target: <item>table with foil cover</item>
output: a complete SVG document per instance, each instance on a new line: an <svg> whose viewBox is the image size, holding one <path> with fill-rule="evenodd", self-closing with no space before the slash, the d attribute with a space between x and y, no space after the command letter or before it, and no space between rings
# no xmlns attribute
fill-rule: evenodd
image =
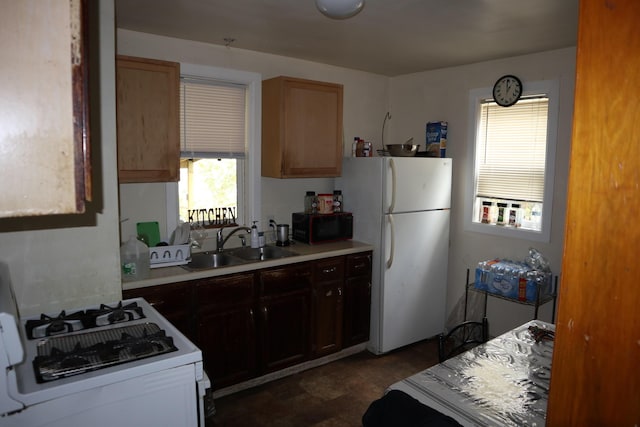
<svg viewBox="0 0 640 427"><path fill-rule="evenodd" d="M532 320L489 341L417 374L391 385L388 389L403 391L426 405L452 417L464 426L545 426L555 326L538 320Z"/></svg>

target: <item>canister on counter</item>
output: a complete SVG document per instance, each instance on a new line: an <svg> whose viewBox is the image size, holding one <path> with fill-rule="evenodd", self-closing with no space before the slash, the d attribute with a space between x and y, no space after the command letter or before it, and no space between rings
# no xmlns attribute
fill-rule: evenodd
<svg viewBox="0 0 640 427"><path fill-rule="evenodd" d="M304 203L304 207L305 213L310 214L316 214L318 209L317 208L317 199L314 191L307 191L305 196Z"/></svg>
<svg viewBox="0 0 640 427"><path fill-rule="evenodd" d="M318 213L323 214L329 214L334 212L333 202L334 204L333 194L318 194Z"/></svg>
<svg viewBox="0 0 640 427"><path fill-rule="evenodd" d="M333 195L333 211L334 213L338 213L342 212L343 208L343 200L342 191L340 190L334 190Z"/></svg>

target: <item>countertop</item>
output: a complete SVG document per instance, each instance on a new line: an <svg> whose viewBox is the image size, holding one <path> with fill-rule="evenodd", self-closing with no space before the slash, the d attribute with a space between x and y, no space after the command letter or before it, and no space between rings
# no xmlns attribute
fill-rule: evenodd
<svg viewBox="0 0 640 427"><path fill-rule="evenodd" d="M289 257L242 264L192 272L178 266L151 269L149 278L144 280L123 282L122 287L125 290L179 282L238 273L314 260L336 256L342 256L367 251L374 249L373 245L356 241L351 240L345 241L310 245L298 242L286 247L287 250L295 253L298 255Z"/></svg>

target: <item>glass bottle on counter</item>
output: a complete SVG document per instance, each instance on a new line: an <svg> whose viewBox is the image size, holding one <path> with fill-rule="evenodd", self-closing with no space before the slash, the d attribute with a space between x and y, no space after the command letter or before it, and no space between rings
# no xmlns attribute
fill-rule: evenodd
<svg viewBox="0 0 640 427"><path fill-rule="evenodd" d="M343 210L343 200L342 191L340 190L334 190L333 193L333 208L334 213L341 213Z"/></svg>
<svg viewBox="0 0 640 427"><path fill-rule="evenodd" d="M307 191L305 196L304 203L304 212L307 214L317 214L317 199L316 195L314 191Z"/></svg>

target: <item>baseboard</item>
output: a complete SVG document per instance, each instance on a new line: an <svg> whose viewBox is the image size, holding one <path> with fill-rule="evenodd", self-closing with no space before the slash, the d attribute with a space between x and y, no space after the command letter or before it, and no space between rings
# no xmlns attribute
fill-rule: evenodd
<svg viewBox="0 0 640 427"><path fill-rule="evenodd" d="M282 378L341 359L366 350L367 343L365 342L326 356L296 365L255 378L214 391L213 394L214 399L229 395L237 392L261 385ZM215 377L210 380L215 384Z"/></svg>

